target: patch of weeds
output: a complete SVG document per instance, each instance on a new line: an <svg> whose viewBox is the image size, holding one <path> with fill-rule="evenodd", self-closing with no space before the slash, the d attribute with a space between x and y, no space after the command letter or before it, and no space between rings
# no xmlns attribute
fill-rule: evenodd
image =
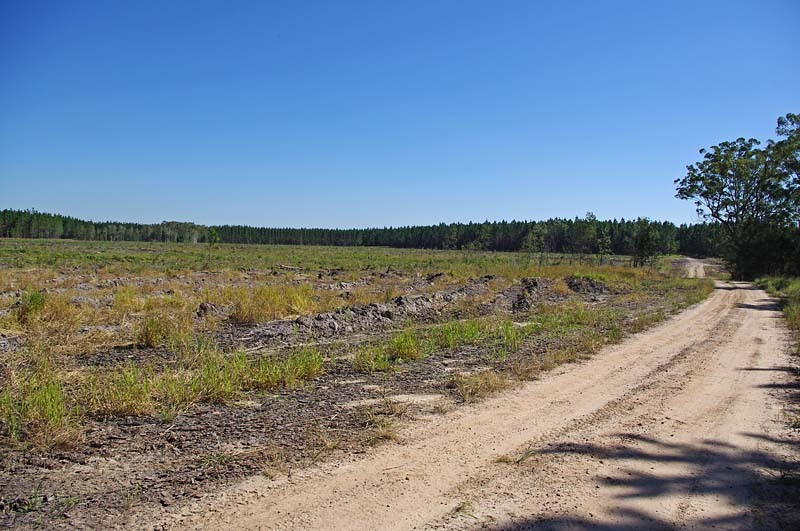
<svg viewBox="0 0 800 531"><path fill-rule="evenodd" d="M624 332L619 322L614 321L605 331L605 337L609 343L619 343L624 337Z"/></svg>
<svg viewBox="0 0 800 531"><path fill-rule="evenodd" d="M472 402L480 400L500 391L511 387L512 383L507 376L490 369L468 374L458 374L453 377L448 384L448 388L453 389L460 398L465 402Z"/></svg>
<svg viewBox="0 0 800 531"><path fill-rule="evenodd" d="M796 338L800 337L796 334L800 334L800 278L780 277L766 277L757 280L757 285L771 294L781 298L781 305L788 327L794 331ZM797 352L800 353L800 339L797 342Z"/></svg>
<svg viewBox="0 0 800 531"><path fill-rule="evenodd" d="M399 438L396 427L392 419L384 415L375 413L372 409L368 409L365 414L365 423L370 432L367 437L368 443L375 444L384 441L395 441Z"/></svg>
<svg viewBox="0 0 800 531"><path fill-rule="evenodd" d="M662 309L657 311L645 313L638 315L631 324L630 327L631 332L636 333L640 332L664 320L666 317Z"/></svg>
<svg viewBox="0 0 800 531"><path fill-rule="evenodd" d="M163 422L171 422L177 415L196 403L202 398L197 388L192 385L191 372L184 370L166 370L153 383L152 395L158 406L158 417Z"/></svg>
<svg viewBox="0 0 800 531"><path fill-rule="evenodd" d="M26 291L21 294L19 307L17 309L17 317L20 323L24 325L30 324L34 317L44 309L46 299L45 294L39 291Z"/></svg>
<svg viewBox="0 0 800 531"><path fill-rule="evenodd" d="M233 460L234 456L230 453L222 451L208 453L202 456L197 459L197 464L201 469L223 467Z"/></svg>
<svg viewBox="0 0 800 531"><path fill-rule="evenodd" d="M474 504L469 500L464 500L457 505L453 510L453 514L456 515L470 518L475 520L479 519L473 514L475 510Z"/></svg>
<svg viewBox="0 0 800 531"><path fill-rule="evenodd" d="M330 310L340 304L332 292L315 291L309 282L296 285L261 285L254 289L237 289L232 291L234 309L230 318L236 322L252 324L282 318L291 315L312 313Z"/></svg>
<svg viewBox="0 0 800 531"><path fill-rule="evenodd" d="M572 292L567 284L563 278L556 278L552 283L550 287L550 291L555 295L559 297L565 297L570 296Z"/></svg>
<svg viewBox="0 0 800 531"><path fill-rule="evenodd" d="M229 356L221 355L211 355L204 358L201 364L191 377L190 384L196 391L199 400L209 403L226 403L240 391L247 376L249 364L245 355L241 352Z"/></svg>
<svg viewBox="0 0 800 531"><path fill-rule="evenodd" d="M284 359L269 357L264 357L251 361L243 351L228 355L217 352L209 353L202 357L192 369L168 370L153 376L152 399L158 406L160 419L168 423L175 415L197 402L216 403L227 403L241 392L249 390L272 390L282 387L293 390L322 373L324 369L322 356L316 348L307 347L296 350Z"/></svg>
<svg viewBox="0 0 800 531"><path fill-rule="evenodd" d="M508 354L517 352L520 349L525 333L523 329L515 323L510 321L505 321L498 326L499 344L495 350L495 356L500 362L505 361Z"/></svg>
<svg viewBox="0 0 800 531"><path fill-rule="evenodd" d="M432 413L441 415L449 413L455 409L455 405L449 400L442 399L436 402L431 409Z"/></svg>
<svg viewBox="0 0 800 531"><path fill-rule="evenodd" d="M312 431L310 436L311 444L314 449L312 460L316 461L320 457L325 454L333 451L337 449L341 446L341 441L335 436L334 432L324 430L317 426Z"/></svg>
<svg viewBox="0 0 800 531"><path fill-rule="evenodd" d="M485 321L471 319L464 321L454 321L432 328L428 334L429 340L435 348L442 349L451 349L466 345L473 345L478 344L485 340L490 334L490 325Z"/></svg>
<svg viewBox="0 0 800 531"><path fill-rule="evenodd" d="M137 342L144 347L154 348L162 346L166 346L171 352L185 353L190 351L196 337L193 332L192 318L184 312L178 311L170 312L164 309L148 311L143 320L139 324L136 335Z"/></svg>
<svg viewBox="0 0 800 531"><path fill-rule="evenodd" d="M8 500L2 500L2 512L10 512L23 514L30 513L39 512L43 510L45 503L49 502L48 496L41 494L42 486L42 481L40 481L31 495L18 497Z"/></svg>
<svg viewBox="0 0 800 531"><path fill-rule="evenodd" d="M392 360L388 357L383 349L378 346L362 346L356 351L352 362L355 369L361 372L367 373L382 372L389 372L394 370L395 366Z"/></svg>
<svg viewBox="0 0 800 531"><path fill-rule="evenodd" d="M245 377L244 387L249 389L272 390L282 386L288 389L294 389L302 385L306 382L319 376L324 370L322 354L314 347L304 347L297 349L284 359L278 359L270 357L264 357L257 360L251 365Z"/></svg>
<svg viewBox="0 0 800 531"><path fill-rule="evenodd" d="M303 347L294 351L285 361L283 367L283 376L281 382L283 386L289 389L293 389L318 376L323 372L323 357L316 347Z"/></svg>
<svg viewBox="0 0 800 531"><path fill-rule="evenodd" d="M164 341L168 334L167 322L161 316L153 315L147 315L139 327L136 338L139 344L145 347L154 348L160 346Z"/></svg>
<svg viewBox="0 0 800 531"><path fill-rule="evenodd" d="M405 418L409 416L410 403L393 400L384 395L382 398L383 400L383 407L386 415L400 419Z"/></svg>
<svg viewBox="0 0 800 531"><path fill-rule="evenodd" d="M538 358L523 357L523 358L514 359L510 366L510 371L512 375L516 380L523 381L533 380L538 378L540 372L546 370Z"/></svg>
<svg viewBox="0 0 800 531"><path fill-rule="evenodd" d="M68 402L63 384L50 365L44 364L29 374L17 374L13 381L7 383L0 395L0 412L7 436L12 440L23 440L40 447L70 447L78 441L80 434L75 425L77 414Z"/></svg>
<svg viewBox="0 0 800 531"><path fill-rule="evenodd" d="M257 462L262 474L269 479L274 479L279 473L290 474L285 452L278 447L269 446L260 450L258 455Z"/></svg>
<svg viewBox="0 0 800 531"><path fill-rule="evenodd" d="M423 345L419 335L416 330L410 329L392 335L384 347L385 355L392 361L399 362L403 361L420 359L423 355Z"/></svg>
<svg viewBox="0 0 800 531"><path fill-rule="evenodd" d="M134 288L130 286L123 286L117 288L113 296L113 308L119 316L124 316L128 314L140 312L145 308L145 301L139 296Z"/></svg>
<svg viewBox="0 0 800 531"><path fill-rule="evenodd" d="M151 413L153 409L153 404L151 399L152 381L152 374L150 370L133 366L130 366L102 374L96 373L89 378L86 383L87 402L92 411L105 415L132 416L145 415Z"/></svg>
<svg viewBox="0 0 800 531"><path fill-rule="evenodd" d="M23 294L16 312L16 320L22 327L30 342L46 344L48 348L56 352L68 352L74 349L75 337L81 317L79 310L69 302L68 298L59 294L44 294L38 291L30 291Z"/></svg>

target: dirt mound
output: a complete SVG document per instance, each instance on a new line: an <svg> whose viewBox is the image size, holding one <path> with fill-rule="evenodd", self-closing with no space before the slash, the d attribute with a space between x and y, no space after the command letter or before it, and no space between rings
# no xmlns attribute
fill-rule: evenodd
<svg viewBox="0 0 800 531"><path fill-rule="evenodd" d="M0 334L0 353L6 353L11 352L16 350L22 342L22 338L15 336L7 336Z"/></svg>
<svg viewBox="0 0 800 531"><path fill-rule="evenodd" d="M507 311L515 313L530 311L535 301L541 298L542 293L549 283L544 279L536 278L523 278L516 284L496 295L494 299L488 306L493 310Z"/></svg>
<svg viewBox="0 0 800 531"><path fill-rule="evenodd" d="M311 339L324 339L352 333L380 330L411 320L418 322L433 321L456 302L488 293L490 276L468 281L466 285L433 293L398 296L385 303L356 304L311 316L302 316L297 318L272 321L244 330L234 324L226 339L230 343L265 346L269 343L300 341Z"/></svg>
<svg viewBox="0 0 800 531"><path fill-rule="evenodd" d="M603 282L591 277L579 276L570 276L564 279L570 290L577 293L586 294L598 294L607 293L609 290L608 286Z"/></svg>

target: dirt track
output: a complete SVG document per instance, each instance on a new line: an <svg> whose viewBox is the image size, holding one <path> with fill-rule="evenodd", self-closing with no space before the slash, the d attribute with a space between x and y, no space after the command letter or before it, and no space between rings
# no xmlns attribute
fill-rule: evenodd
<svg viewBox="0 0 800 531"><path fill-rule="evenodd" d="M780 394L790 378L788 337L774 299L746 284L722 283L708 300L651 330L605 350L580 365L562 368L518 389L475 406L413 422L401 433L403 442L379 447L362 459L330 464L277 481L256 477L211 499L200 500L165 522L167 528L246 529L521 529L628 529L686 527L692 528L761 529L786 525L787 514L764 504L781 502L788 488L774 482L795 459L795 442L786 433Z"/></svg>

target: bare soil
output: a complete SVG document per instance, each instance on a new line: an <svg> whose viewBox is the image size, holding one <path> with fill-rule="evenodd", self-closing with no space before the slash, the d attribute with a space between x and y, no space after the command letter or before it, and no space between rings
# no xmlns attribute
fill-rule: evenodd
<svg viewBox="0 0 800 531"><path fill-rule="evenodd" d="M0 482L0 525L24 528L141 528L348 529L592 527L599 523L625 529L627 499L649 499L641 513L656 520L631 519L631 528L689 522L659 513L663 498L694 499L685 476L702 477L707 463L693 454L712 452L708 466L730 466L749 483L767 487L729 499L724 478L698 490L750 514L765 514L794 490L793 433L784 430L781 399L794 388L794 364L785 354L787 338L773 300L745 285L721 284L712 298L653 331L597 353L591 361L563 368L480 405L466 405L449 384L454 374L484 370L510 371L515 359L498 360L487 346L466 346L407 363L396 372L363 374L346 358L355 343L380 340L396 330L478 315L497 315L525 322L538 305L574 299L621 311L630 318L625 327L632 331L635 315L671 312L666 296L622 292L590 277L566 277L566 291L552 289L550 279L525 278L512 282L485 276L454 286L435 274L410 279L390 270L376 275L336 282L337 273L318 273L315 282L342 294L387 275L405 287L402 294L379 304L350 304L335 311L253 325L225 322L227 308L198 308L198 321L212 314L224 320L214 338L228 348L275 352L308 343L325 347L326 372L302 389L244 396L236 404L201 404L169 421L147 417L92 417L82 444L65 450L23 451L3 448ZM156 367L176 362L173 354L162 348L146 349L133 345L71 357L74 370L140 364ZM745 408L740 419L718 404L711 412L723 431L710 433L714 446L695 439L699 428L692 423L683 439L677 432L703 411L705 400ZM569 337L536 336L528 339L519 355L532 358L560 348ZM704 262L689 259L679 266L693 276L704 276ZM741 428L776 440L737 438L730 432L741 419ZM665 468L650 486L641 486L651 465ZM722 361L730 359L743 366L766 369L735 372ZM742 462L727 463L713 453L724 449ZM12 338L0 338L0 350L19 348ZM747 362L740 360L747 353L758 344L758 356ZM100 299L74 301L78 304L108 304ZM200 286L205 280L202 272L189 279ZM673 468L680 477L673 485L670 475ZM383 430L383 421L400 427Z"/></svg>
<svg viewBox="0 0 800 531"><path fill-rule="evenodd" d="M563 368L493 399L443 415L421 417L400 432L402 443L378 447L361 456L344 457L277 479L254 476L232 487L168 511L156 526L172 529L532 529L658 529L662 528L787 529L800 527L796 504L800 483L797 466L798 432L786 426L786 405L797 398L796 360L789 353L790 338L780 315L777 301L749 284L720 282L711 298L654 329L610 347L582 364Z"/></svg>
<svg viewBox="0 0 800 531"><path fill-rule="evenodd" d="M254 325L223 323L216 341L255 353L267 348L276 353L299 344L325 345L327 358L325 372L307 387L268 394L251 394L232 404L199 404L170 421L151 417L91 416L80 444L69 448L2 447L2 472L0 476L0 526L38 528L125 528L183 504L253 475L277 479L317 463L363 455L392 434L380 432L381 423L422 418L455 408L462 400L449 384L454 374L487 369L510 370L511 358L501 363L486 346L465 346L408 363L395 372L366 374L355 369L348 356L354 344L379 340L395 330L477 315L508 315L526 321L534 305L573 298L590 302L605 301L610 291L601 283L576 278L574 291L564 294L551 293L548 279L523 279L502 288L502 280L489 276L468 280L466 284L435 289L434 278L412 279L410 291L383 304L353 304L333 312ZM143 348L131 345L70 357L64 370L124 367L131 364L158 367L176 363L176 356L164 348ZM521 355L534 357L559 346L562 338L536 337L530 339ZM611 304L624 305L631 315L652 310L660 302L651 296L633 303L610 300Z"/></svg>

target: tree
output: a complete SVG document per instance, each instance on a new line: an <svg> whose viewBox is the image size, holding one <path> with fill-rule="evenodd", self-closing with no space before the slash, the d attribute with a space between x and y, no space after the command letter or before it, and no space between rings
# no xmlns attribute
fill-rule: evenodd
<svg viewBox="0 0 800 531"><path fill-rule="evenodd" d="M800 181L798 177L798 161L800 157L800 116L788 114L778 120L777 133L785 138L776 142L771 140L761 149L759 140L740 138L731 142L725 142L700 151L704 159L688 166L686 176L675 180L678 198L694 200L699 216L720 222L724 236L723 254L735 278L752 278L760 274L779 272L787 261L780 255L791 242L792 227L800 217Z"/></svg>
<svg viewBox="0 0 800 531"><path fill-rule="evenodd" d="M214 247L216 244L220 243L220 237L218 231L213 227L208 230L208 243L210 247Z"/></svg>
<svg viewBox="0 0 800 531"><path fill-rule="evenodd" d="M654 225L646 218L640 218L635 222L633 237L633 262L634 268L648 264L658 253L658 235Z"/></svg>

